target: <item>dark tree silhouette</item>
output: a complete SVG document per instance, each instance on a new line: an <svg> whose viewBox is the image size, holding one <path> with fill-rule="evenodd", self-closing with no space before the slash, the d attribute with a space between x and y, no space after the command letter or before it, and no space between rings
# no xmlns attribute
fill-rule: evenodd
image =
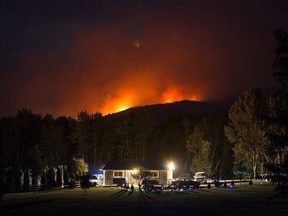
<svg viewBox="0 0 288 216"><path fill-rule="evenodd" d="M92 175L89 173L88 173L84 174L84 175L80 177L80 185L83 190L84 190L86 195L88 195L88 189L93 186L92 182L90 182L90 179Z"/></svg>
<svg viewBox="0 0 288 216"><path fill-rule="evenodd" d="M47 175L47 187L50 188L54 187L56 182L55 179L56 175L56 171L55 168L50 168L49 170L48 168Z"/></svg>
<svg viewBox="0 0 288 216"><path fill-rule="evenodd" d="M286 31L284 29L280 28L273 31L274 36L275 40L277 46L275 50L276 57L273 66L274 70L275 70L273 74L276 79L281 85L284 89L286 89L288 82L288 35Z"/></svg>
<svg viewBox="0 0 288 216"><path fill-rule="evenodd" d="M287 89L288 81L288 36L287 32L283 29L277 29L273 32L275 39L277 48L276 46L275 52L276 56L273 66L275 71L273 74L276 80L281 86L280 90L275 94L274 98L277 98L276 103L269 112L275 114L268 116L266 120L273 125L276 125L277 127L282 129L283 133L270 133L268 136L278 156L277 160L273 163L266 164L267 169L273 173L272 178L273 182L277 184L276 185L275 192L276 192L275 197L279 196L286 196L288 193L288 93Z"/></svg>

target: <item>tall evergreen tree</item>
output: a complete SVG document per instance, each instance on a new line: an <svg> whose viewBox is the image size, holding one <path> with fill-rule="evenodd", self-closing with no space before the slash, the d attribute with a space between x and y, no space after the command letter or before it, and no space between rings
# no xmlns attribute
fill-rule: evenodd
<svg viewBox="0 0 288 216"><path fill-rule="evenodd" d="M133 118L132 125L133 131L134 137L133 135L134 150L135 160L141 160L143 161L147 159L147 156L149 152L149 141L151 138L152 132L154 128L155 124L155 122L153 116L149 113L139 113Z"/></svg>
<svg viewBox="0 0 288 216"><path fill-rule="evenodd" d="M111 117L113 116L105 116L107 117L103 118L103 129L102 133L101 150L101 154L99 160L99 165L103 165L108 161L115 159L117 159L119 160L118 156L119 156L117 147L119 142L118 137L116 131L117 125L116 121Z"/></svg>
<svg viewBox="0 0 288 216"><path fill-rule="evenodd" d="M124 120L119 122L118 123L116 130L116 134L118 135L119 141L119 146L118 144L119 151L118 149L120 160L123 161L128 160L132 157L133 153L132 148L132 131L131 120L132 119L128 118Z"/></svg>
<svg viewBox="0 0 288 216"><path fill-rule="evenodd" d="M100 155L100 151L98 152L101 140L102 117L101 113L91 114L86 113L88 112L79 112L78 115L77 120L74 127L71 135L71 139L77 149L75 157L83 158L90 164L97 165L97 156Z"/></svg>
<svg viewBox="0 0 288 216"><path fill-rule="evenodd" d="M32 186L35 191L38 190L39 184L38 186L38 181L43 173L44 173L45 165L42 159L42 154L37 145L30 149L29 153L28 161L29 161L28 165L32 171Z"/></svg>

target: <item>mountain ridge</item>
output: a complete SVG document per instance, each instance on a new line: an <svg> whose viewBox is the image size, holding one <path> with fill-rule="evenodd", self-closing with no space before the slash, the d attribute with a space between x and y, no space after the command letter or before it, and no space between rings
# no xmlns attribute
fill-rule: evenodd
<svg viewBox="0 0 288 216"><path fill-rule="evenodd" d="M197 115L206 114L224 114L228 112L229 108L233 101L226 100L228 101L201 101L181 100L183 101L178 101L170 103L150 104L151 105L138 106L132 107L125 110L119 112L106 115L107 116L124 116L134 114L147 113L151 113L160 118L165 118L165 117L179 113L189 113Z"/></svg>

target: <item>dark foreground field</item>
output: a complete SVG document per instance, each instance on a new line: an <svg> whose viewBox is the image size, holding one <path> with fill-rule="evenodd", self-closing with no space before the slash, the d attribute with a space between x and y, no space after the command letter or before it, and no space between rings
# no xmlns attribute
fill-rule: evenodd
<svg viewBox="0 0 288 216"><path fill-rule="evenodd" d="M214 189L216 188L209 189L203 188L198 190L190 191L157 192L157 193L133 191L133 193L114 188L89 188L88 195L84 195L84 191L78 188L72 190L66 189L62 190L46 191L38 192L37 194L31 193L8 194L4 196L3 202L0 207L0 216L20 215L59 216L67 215L71 216L102 215L115 215L119 216L126 215L192 215L243 215L247 216L252 215L266 216L288 215L288 199L267 200L268 197L272 195L273 187L270 185L253 184L255 185L245 185L231 189L226 188Z"/></svg>

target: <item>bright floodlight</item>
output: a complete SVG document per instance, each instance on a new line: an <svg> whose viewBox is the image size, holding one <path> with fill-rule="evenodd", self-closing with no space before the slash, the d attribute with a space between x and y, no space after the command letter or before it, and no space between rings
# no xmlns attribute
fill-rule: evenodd
<svg viewBox="0 0 288 216"><path fill-rule="evenodd" d="M169 170L174 170L175 168L174 163L172 162L170 162L168 166Z"/></svg>
<svg viewBox="0 0 288 216"><path fill-rule="evenodd" d="M138 169L136 168L135 167L132 171L132 172L134 175L138 173Z"/></svg>

